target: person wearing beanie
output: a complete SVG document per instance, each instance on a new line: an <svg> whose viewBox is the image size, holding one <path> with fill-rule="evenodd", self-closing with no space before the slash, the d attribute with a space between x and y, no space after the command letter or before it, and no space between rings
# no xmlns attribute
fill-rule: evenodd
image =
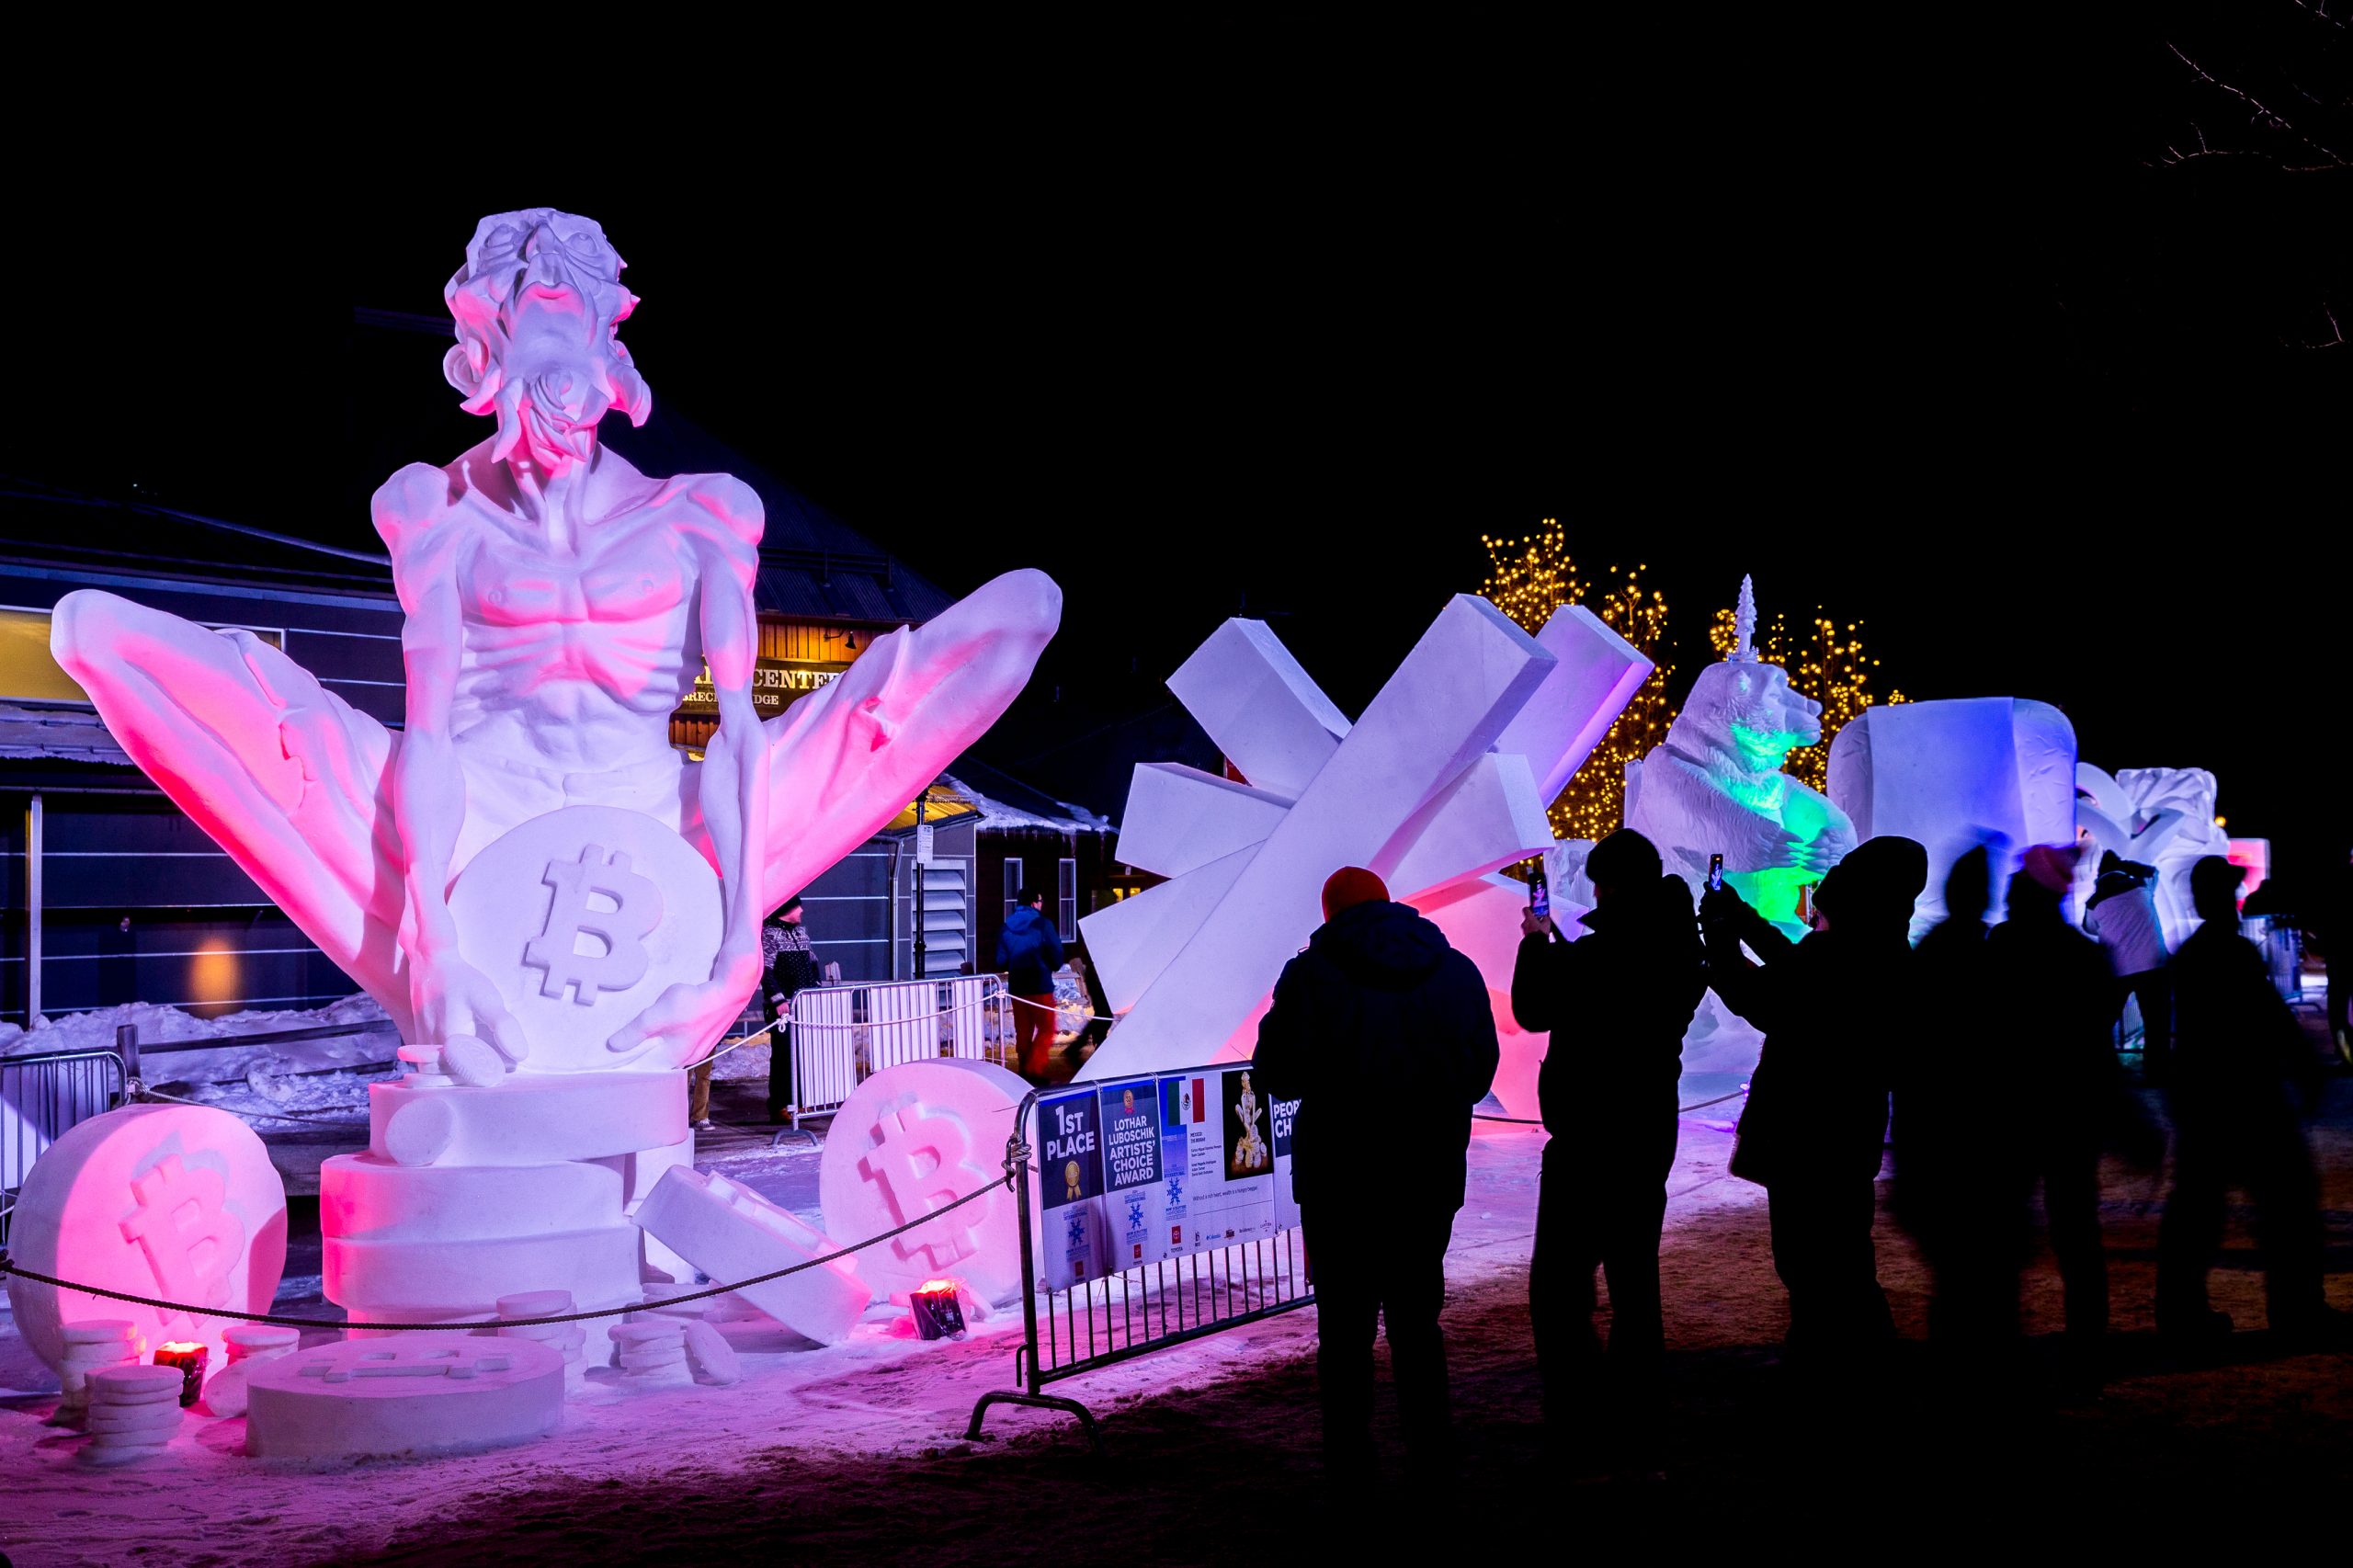
<svg viewBox="0 0 2353 1568"><path fill-rule="evenodd" d="M1043 893L1025 887L1018 892L1016 907L1006 917L996 943L995 966L1006 974L1007 990L1013 997L1016 1058L1021 1074L1033 1081L1043 1081L1058 1034L1059 1005L1053 991L1053 974L1065 962L1063 945L1055 926L1043 913Z"/></svg>
<svg viewBox="0 0 2353 1568"><path fill-rule="evenodd" d="M1830 869L1814 893L1813 932L1793 943L1728 887L1710 892L1699 905L1711 983L1727 1007L1762 1030L1766 1038L1737 1131L1733 1173L1767 1186L1774 1264L1790 1299L1788 1346L1793 1360L1821 1368L1850 1367L1893 1335L1893 1320L1877 1276L1872 1233L1888 1119L1893 1056L1906 1022L1916 1016L1907 924L1928 869L1926 849L1915 840L1889 835L1865 841Z"/></svg>
<svg viewBox="0 0 2353 1568"><path fill-rule="evenodd" d="M1984 1050L1967 1071L1997 1085L2007 1123L2013 1119L2021 1162L2015 1174L1989 1167L1984 1179L2002 1185L2015 1180L2020 1199L2040 1183L2050 1244L2063 1279L2068 1376L2079 1385L2097 1387L2109 1303L2105 1253L2098 1215L2100 1153L2111 1130L2120 1133L2120 1153L2150 1166L2162 1158L2162 1142L2127 1091L2111 1038L2110 969L2097 944L2070 926L2065 913L2080 853L2074 846L2035 846L2009 883L2006 919L1986 940L1990 1020ZM2024 1210L2013 1210L2012 1244L2003 1250L2001 1290L2014 1301L2025 1252Z"/></svg>
<svg viewBox="0 0 2353 1568"><path fill-rule="evenodd" d="M1558 940L1551 920L1525 911L1511 990L1512 1010L1521 1028L1552 1035L1540 1073L1540 1105L1548 1133L1529 1291L1547 1425L1556 1441L1571 1437L1571 1422L1593 1422L1597 1412L1586 1407L1606 1361L1593 1323L1596 1267L1606 1273L1612 1312L1606 1364L1634 1433L1647 1425L1664 1340L1658 1256L1668 1176L1678 1140L1677 1087L1683 1038L1706 988L1688 884L1665 873L1657 849L1641 834L1622 828L1597 843L1585 865L1597 901L1578 940ZM1605 1420L1587 1434L1617 1426Z"/></svg>
<svg viewBox="0 0 2353 1568"><path fill-rule="evenodd" d="M2320 1084L2318 1060L2272 983L2258 949L2238 932L2237 890L2245 873L2220 856L2196 861L2189 878L2195 911L2203 923L2175 954L2176 1054L2166 1093L2176 1133L2174 1181L2160 1221L2157 1306L2159 1332L2177 1340L2199 1341L2230 1333L2231 1319L2209 1306L2206 1279L2221 1248L2228 1189L2244 1185L2254 1201L2265 1270L2268 1320L2276 1338L2293 1345L2342 1339L2344 1320L2324 1299L2322 1233L2317 1181L2299 1117L2298 1090L2306 1108L2315 1103Z"/></svg>
<svg viewBox="0 0 2353 1568"><path fill-rule="evenodd" d="M1493 1012L1481 971L1411 906L1392 902L1378 876L1359 867L1336 872L1322 890L1325 922L1283 970L1259 1029L1253 1067L1260 1092L1299 1104L1292 1123L1293 1177L1318 1303L1318 1372L1326 1469L1336 1480L1365 1480L1372 1471L1373 1346L1385 1322L1403 1431L1417 1485L1441 1487L1453 1471L1448 1377L1439 1320L1453 1216L1463 1202L1472 1109L1489 1091L1500 1055Z"/></svg>
<svg viewBox="0 0 2353 1568"><path fill-rule="evenodd" d="M767 1113L770 1123L789 1122L798 1111L794 1085L791 999L796 993L819 982L819 972L812 940L803 922L803 903L797 893L788 898L762 925L763 1001L771 1025ZM695 1126L707 1130L710 1125L706 1117L697 1117Z"/></svg>

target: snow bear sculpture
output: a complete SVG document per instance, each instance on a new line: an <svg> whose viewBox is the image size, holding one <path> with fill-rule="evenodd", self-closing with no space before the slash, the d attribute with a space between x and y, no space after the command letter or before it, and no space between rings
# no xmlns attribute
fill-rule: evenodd
<svg viewBox="0 0 2353 1568"><path fill-rule="evenodd" d="M1858 842L1852 822L1827 797L1779 770L1790 750L1819 743L1821 704L1792 688L1783 668L1759 661L1750 642L1754 601L1745 581L1741 643L1731 658L1703 670L1662 745L1626 765L1625 825L1652 840L1667 869L1701 891L1712 855L1722 854L1727 881L1758 911L1794 935L1801 930L1796 908L1800 887L1815 882Z"/></svg>

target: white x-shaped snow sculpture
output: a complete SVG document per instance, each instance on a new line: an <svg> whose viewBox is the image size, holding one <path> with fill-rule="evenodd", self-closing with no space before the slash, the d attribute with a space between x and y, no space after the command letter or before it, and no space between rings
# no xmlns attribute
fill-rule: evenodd
<svg viewBox="0 0 2353 1568"><path fill-rule="evenodd" d="M1398 900L1410 900L1542 851L1553 843L1544 808L1605 733L1650 670L1651 663L1581 606L1563 609L1532 639L1482 597L1454 597L1352 727L1262 622L1236 619L1223 624L1167 683L1247 783L1167 763L1139 765L1121 826L1120 858L1171 880L1080 922L1113 1007L1126 1014L1078 1075L1087 1079L1176 1068L1250 1049L1240 1038L1290 957L1321 923L1320 889L1332 871L1354 863L1381 873Z"/></svg>

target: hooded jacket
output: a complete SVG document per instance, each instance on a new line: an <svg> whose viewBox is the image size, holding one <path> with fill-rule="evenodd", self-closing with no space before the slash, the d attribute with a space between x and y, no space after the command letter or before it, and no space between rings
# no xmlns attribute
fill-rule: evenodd
<svg viewBox="0 0 2353 1568"><path fill-rule="evenodd" d="M1053 924L1036 907L1021 904L1006 918L1001 930L996 949L996 966L1006 973L1007 989L1016 995L1038 996L1053 991L1052 974L1065 961L1061 940Z"/></svg>
<svg viewBox="0 0 2353 1568"><path fill-rule="evenodd" d="M1513 1014L1523 1029L1552 1035L1540 1074L1540 1100L1547 1131L1587 1139L1623 1129L1627 1118L1653 1111L1674 1112L1683 1039L1707 985L1688 885L1677 876L1666 876L1582 917L1589 934L1575 942L1553 941L1540 934L1522 938L1510 991Z"/></svg>
<svg viewBox="0 0 2353 1568"><path fill-rule="evenodd" d="M1300 1100L1292 1132L1294 1189L1302 1205L1345 1200L1452 1212L1462 1205L1472 1109L1487 1094L1499 1061L1498 1039L1484 981L1472 960L1451 948L1438 928L1408 905L1376 900L1346 909L1317 930L1306 949L1286 964L1260 1028L1254 1062L1257 1085L1274 1098Z"/></svg>

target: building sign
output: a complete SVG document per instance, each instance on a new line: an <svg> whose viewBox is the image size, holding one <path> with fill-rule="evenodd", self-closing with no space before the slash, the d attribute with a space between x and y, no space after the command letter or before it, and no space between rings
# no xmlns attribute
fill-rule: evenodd
<svg viewBox="0 0 2353 1568"><path fill-rule="evenodd" d="M801 696L830 684L850 666L848 663L761 658L756 661L751 694L756 710L763 721L778 716ZM692 691L674 714L676 718L710 720L719 716L715 689L707 667L697 678Z"/></svg>

